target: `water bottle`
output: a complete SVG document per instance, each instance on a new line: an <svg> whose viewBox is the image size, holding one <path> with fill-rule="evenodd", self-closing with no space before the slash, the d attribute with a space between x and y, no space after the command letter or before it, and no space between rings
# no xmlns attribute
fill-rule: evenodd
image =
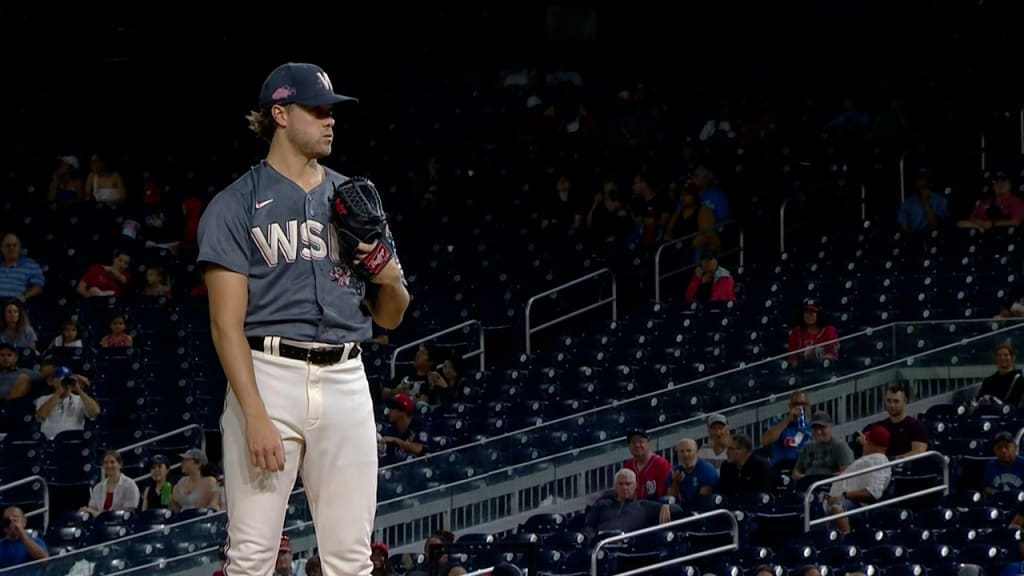
<svg viewBox="0 0 1024 576"><path fill-rule="evenodd" d="M798 427L800 430L806 429L806 421L804 408L801 408L797 419Z"/></svg>
<svg viewBox="0 0 1024 576"><path fill-rule="evenodd" d="M170 501L171 493L171 486L170 482L164 482L161 488L161 492L160 501L163 506L168 506Z"/></svg>

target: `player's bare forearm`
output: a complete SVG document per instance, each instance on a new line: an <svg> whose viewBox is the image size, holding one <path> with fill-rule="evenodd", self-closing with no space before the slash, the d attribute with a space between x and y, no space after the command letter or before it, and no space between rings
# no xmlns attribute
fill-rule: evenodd
<svg viewBox="0 0 1024 576"><path fill-rule="evenodd" d="M243 275L218 266L210 265L205 272L205 280L208 290L211 321L211 334L214 345L226 376L246 418L257 415L266 415L266 410L256 385L251 352L244 333L244 319L247 306L248 294L247 278Z"/></svg>
<svg viewBox="0 0 1024 576"><path fill-rule="evenodd" d="M371 303L371 310L374 321L381 327L389 330L397 328L401 323L410 301L410 295L402 282L399 280L379 285L379 289L375 299Z"/></svg>

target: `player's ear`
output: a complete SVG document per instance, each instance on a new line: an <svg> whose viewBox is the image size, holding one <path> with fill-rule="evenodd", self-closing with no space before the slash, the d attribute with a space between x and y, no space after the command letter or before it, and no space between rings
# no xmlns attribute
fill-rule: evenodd
<svg viewBox="0 0 1024 576"><path fill-rule="evenodd" d="M287 120L289 111L288 106L282 105L274 105L270 108L269 112L277 124L282 127L287 126Z"/></svg>

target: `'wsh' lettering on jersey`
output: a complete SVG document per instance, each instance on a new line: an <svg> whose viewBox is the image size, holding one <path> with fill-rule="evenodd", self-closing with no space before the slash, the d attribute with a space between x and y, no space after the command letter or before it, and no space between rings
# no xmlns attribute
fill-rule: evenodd
<svg viewBox="0 0 1024 576"><path fill-rule="evenodd" d="M267 265L275 268L282 257L288 263L293 263L299 257L305 260L323 260L325 257L336 263L340 260L340 249L336 236L329 227L315 220L305 220L300 223L296 218L285 222L283 226L278 222L271 223L265 227L255 226L251 229L251 236L256 246Z"/></svg>

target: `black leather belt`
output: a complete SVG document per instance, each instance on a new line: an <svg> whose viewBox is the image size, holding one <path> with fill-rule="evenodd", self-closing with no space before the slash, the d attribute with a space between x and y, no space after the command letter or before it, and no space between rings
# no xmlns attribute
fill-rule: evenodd
<svg viewBox="0 0 1024 576"><path fill-rule="evenodd" d="M305 361L315 365L329 365L359 357L362 348L357 342L349 346L318 346L306 347L289 344L283 341L277 341L277 355L281 357ZM265 337L257 337L246 337L252 350L266 352ZM348 351L347 357L344 356L347 349Z"/></svg>

